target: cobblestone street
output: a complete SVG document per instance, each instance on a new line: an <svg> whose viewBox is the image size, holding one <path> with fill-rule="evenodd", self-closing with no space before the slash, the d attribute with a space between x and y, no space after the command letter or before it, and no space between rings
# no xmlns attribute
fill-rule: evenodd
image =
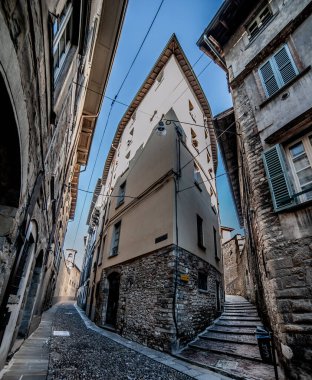
<svg viewBox="0 0 312 380"><path fill-rule="evenodd" d="M26 380L76 380L80 379L127 380L187 380L191 379L206 380L221 380L227 377L182 362L166 354L160 353L124 339L112 333L90 326L94 326L72 303L59 304L44 314L44 330L40 324L40 328L26 341L7 366L1 379L6 380L22 379ZM134 350L113 340L118 340L134 347ZM112 340L103 334L116 336ZM47 346L49 351L49 358L47 351Z"/></svg>

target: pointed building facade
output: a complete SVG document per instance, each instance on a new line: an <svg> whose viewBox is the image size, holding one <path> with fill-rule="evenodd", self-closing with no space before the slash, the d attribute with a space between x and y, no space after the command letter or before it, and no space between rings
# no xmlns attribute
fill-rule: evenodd
<svg viewBox="0 0 312 380"><path fill-rule="evenodd" d="M93 260L88 280L89 290L86 302L86 311L100 326L112 328L127 338L160 350L172 351L188 343L213 320L222 309L224 298L218 210L215 177L217 162L216 138L212 125L210 108L197 79L177 39L173 35L120 122L104 167L101 192L96 196L89 214L89 238Z"/></svg>

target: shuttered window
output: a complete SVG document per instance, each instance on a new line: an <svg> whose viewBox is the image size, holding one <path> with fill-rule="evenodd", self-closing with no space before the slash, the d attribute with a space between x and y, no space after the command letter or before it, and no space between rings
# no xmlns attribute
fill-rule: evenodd
<svg viewBox="0 0 312 380"><path fill-rule="evenodd" d="M266 62L260 67L259 71L266 94L269 97L279 90L278 89L282 87L292 80L298 73L298 70L294 62L287 45L285 45L277 52Z"/></svg>
<svg viewBox="0 0 312 380"><path fill-rule="evenodd" d="M268 150L263 153L263 159L266 172L272 197L274 208L277 211L290 206L294 203L292 196L291 198L292 193L290 184L282 151L280 145L277 145L272 148Z"/></svg>

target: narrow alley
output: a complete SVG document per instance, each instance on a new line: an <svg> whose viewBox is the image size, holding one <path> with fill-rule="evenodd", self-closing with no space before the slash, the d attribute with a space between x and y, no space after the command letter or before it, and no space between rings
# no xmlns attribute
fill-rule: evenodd
<svg viewBox="0 0 312 380"><path fill-rule="evenodd" d="M153 350L125 339L113 333L99 328L93 324L73 302L69 302L56 305L43 314L42 322L39 327L24 343L9 363L0 374L0 380L81 380L85 379L126 380L188 380L192 379L203 380L225 380L229 378L184 362L164 353Z"/></svg>

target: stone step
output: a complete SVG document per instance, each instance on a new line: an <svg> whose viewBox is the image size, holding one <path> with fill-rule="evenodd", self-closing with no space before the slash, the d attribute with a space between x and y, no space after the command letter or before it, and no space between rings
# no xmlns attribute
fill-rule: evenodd
<svg viewBox="0 0 312 380"><path fill-rule="evenodd" d="M273 366L244 358L244 359L237 357L229 356L224 354L220 354L207 351L202 351L191 348L187 348L179 354L175 356L194 365L209 369L235 379L242 379L265 380L274 379L274 371Z"/></svg>
<svg viewBox="0 0 312 380"><path fill-rule="evenodd" d="M241 343L236 343L223 341L219 341L199 338L189 344L189 348L190 347L202 350L209 351L222 354L222 353L227 355L244 358L248 358L248 359L262 362L259 351L258 345L253 345Z"/></svg>
<svg viewBox="0 0 312 380"><path fill-rule="evenodd" d="M261 322L261 319L260 321L259 317L241 316L229 316L222 314L222 316L218 319L220 320L224 320L241 321L250 321Z"/></svg>
<svg viewBox="0 0 312 380"><path fill-rule="evenodd" d="M240 312L232 313L225 312L221 315L223 316L227 316L240 317L238 316L247 317L258 317L258 314L256 313L244 313Z"/></svg>
<svg viewBox="0 0 312 380"><path fill-rule="evenodd" d="M234 334L253 335L254 337L255 333L255 328L253 327L243 327L231 326L213 325L214 326L210 326L206 331L223 332L223 333Z"/></svg>
<svg viewBox="0 0 312 380"><path fill-rule="evenodd" d="M257 310L256 307L252 306L248 306L244 307L241 306L237 307L224 306L224 309L227 310L234 310L232 311L239 310L255 310L255 311Z"/></svg>
<svg viewBox="0 0 312 380"><path fill-rule="evenodd" d="M263 327L261 322L258 323L257 321L241 321L223 320L219 319L219 320L215 322L216 325L241 327L252 327L257 328L255 327L259 326Z"/></svg>
<svg viewBox="0 0 312 380"><path fill-rule="evenodd" d="M231 342L236 343L241 343L257 345L257 341L254 334L241 334L224 332L220 331L206 330L205 332L199 335L199 337L203 339L218 340Z"/></svg>

